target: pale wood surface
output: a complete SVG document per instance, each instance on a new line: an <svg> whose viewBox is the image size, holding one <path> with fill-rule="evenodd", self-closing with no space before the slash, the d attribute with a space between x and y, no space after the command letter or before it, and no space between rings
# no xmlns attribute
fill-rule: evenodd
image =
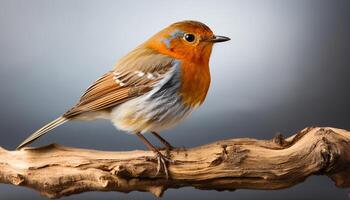
<svg viewBox="0 0 350 200"><path fill-rule="evenodd" d="M147 191L159 196L168 188L178 188L188 186L206 190L233 190L243 188L271 190L290 187L305 180L310 175L328 175L338 187L350 187L350 132L341 129L313 127L305 129L286 139L279 135L271 140L260 140L244 138L219 141L209 144L189 149L176 149L170 152L162 152L170 157L177 163L169 165L170 178L166 179L164 174L160 173L155 177L157 165L152 152L146 151L110 152L66 147L54 144L45 147L35 148L25 148L19 151L8 151L0 147L0 183L4 183L29 187L38 191L43 195L51 198L55 198L88 191L118 191L122 192L139 191Z"/></svg>

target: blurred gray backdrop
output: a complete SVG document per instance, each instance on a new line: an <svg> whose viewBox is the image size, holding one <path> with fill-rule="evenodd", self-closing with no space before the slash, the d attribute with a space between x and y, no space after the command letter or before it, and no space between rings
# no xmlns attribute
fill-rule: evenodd
<svg viewBox="0 0 350 200"><path fill-rule="evenodd" d="M77 101L84 90L96 79L110 69L116 61L139 44L164 27L179 20L192 19L201 21L209 25L216 34L229 36L233 40L215 46L211 59L212 84L206 101L200 109L181 125L162 134L175 145L190 147L228 138L239 137L251 137L265 139L271 139L277 131L289 135L310 125L333 126L350 130L349 115L350 87L350 0L271 0L203 1L181 0L173 1L157 0L139 1L135 0L121 1L109 0L96 1L84 0L59 1L49 0L0 0L0 146L11 150L33 131L64 112ZM55 142L63 145L104 150L122 150L145 149L144 145L134 136L117 131L108 121L96 121L92 122L70 122L56 129L32 145L43 145ZM199 199L297 199L345 199L349 190L336 188L328 177L311 177L303 183L288 189L273 191L239 190L234 192L203 191L187 188L166 191L163 200L184 198ZM99 199L155 199L150 193L133 192L128 194L114 192L104 193L91 192L64 198L65 200L82 199L86 200ZM26 188L16 187L1 184L0 189L0 199L8 200L23 199L45 199L36 192Z"/></svg>

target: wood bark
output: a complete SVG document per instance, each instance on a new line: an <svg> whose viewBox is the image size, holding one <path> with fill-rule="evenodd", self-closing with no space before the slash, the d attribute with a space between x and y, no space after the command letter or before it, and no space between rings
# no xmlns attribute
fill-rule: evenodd
<svg viewBox="0 0 350 200"><path fill-rule="evenodd" d="M305 129L286 139L280 134L271 140L260 140L244 138L219 141L210 144L188 149L179 148L171 151L161 151L176 162L168 166L170 178L166 179L165 174L160 172L156 177L157 162L152 152L139 150L124 152L112 152L66 147L54 144L48 146L36 148L25 148L19 151L10 151L0 148L0 183L4 183L29 187L38 191L43 195L50 198L56 198L89 191L118 191L122 192L141 191L150 192L157 196L161 196L166 189L190 186L205 190L233 190L242 188L271 190L290 187L303 181L311 175L325 175L331 178L338 187L350 187L350 132L341 129L331 128L312 127Z"/></svg>

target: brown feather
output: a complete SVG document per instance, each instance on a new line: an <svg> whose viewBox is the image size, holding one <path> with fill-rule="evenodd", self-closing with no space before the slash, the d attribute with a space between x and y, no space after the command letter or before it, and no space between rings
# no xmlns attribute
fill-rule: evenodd
<svg viewBox="0 0 350 200"><path fill-rule="evenodd" d="M96 80L94 84L89 87L76 105L65 113L62 117L69 118L74 118L85 113L90 112L99 111L111 108L129 100L144 94L152 90L153 86L160 81L171 68L173 59L158 53L152 50L146 50L143 48L137 48L123 59L117 64L114 70L107 73L97 80ZM156 74L153 79L147 78L147 73ZM145 73L141 76L136 72ZM115 81L117 78L120 82Z"/></svg>

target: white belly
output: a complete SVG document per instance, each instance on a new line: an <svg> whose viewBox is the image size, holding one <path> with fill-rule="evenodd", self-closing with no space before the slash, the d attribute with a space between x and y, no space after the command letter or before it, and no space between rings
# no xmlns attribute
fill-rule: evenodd
<svg viewBox="0 0 350 200"><path fill-rule="evenodd" d="M191 113L192 109L188 106L183 104L181 97L178 94L181 84L180 85L181 75L180 68L178 65L174 65L174 67L163 80L156 84L151 91L141 96L126 102L114 108L111 113L110 118L114 125L119 129L130 132L142 132L153 131L157 132L172 127L180 122Z"/></svg>
<svg viewBox="0 0 350 200"><path fill-rule="evenodd" d="M155 98L152 97L152 90L151 93L139 97L122 104L114 108L111 113L110 118L113 123L118 129L134 133L137 132L144 132L153 131L158 132L169 128L179 123L180 122L191 113L192 109L184 105L180 97L175 96L168 98L162 97L162 96Z"/></svg>

